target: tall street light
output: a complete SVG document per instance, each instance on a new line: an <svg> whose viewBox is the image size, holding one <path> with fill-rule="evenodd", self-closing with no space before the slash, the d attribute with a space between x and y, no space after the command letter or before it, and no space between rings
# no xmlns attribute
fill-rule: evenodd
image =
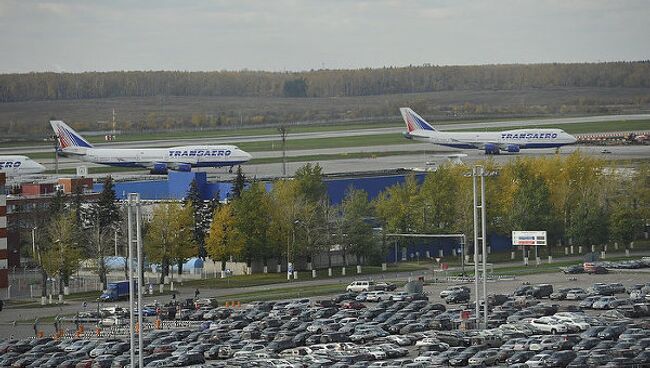
<svg viewBox="0 0 650 368"><path fill-rule="evenodd" d="M487 328L487 311L488 307L487 294L487 255L486 230L485 177L496 176L497 172L486 171L482 165L476 165L472 168L472 172L465 175L467 177L472 177L473 181L473 211L474 233L474 258L476 303L475 307L476 313L476 320L478 325L480 318L479 275L479 254L478 249L480 240L482 251L482 273L483 283L482 287L484 303L483 328ZM478 184L476 179L480 176L480 199L477 188ZM479 238L478 232L479 222L481 229L481 234ZM478 210L480 209L481 213L479 218Z"/></svg>

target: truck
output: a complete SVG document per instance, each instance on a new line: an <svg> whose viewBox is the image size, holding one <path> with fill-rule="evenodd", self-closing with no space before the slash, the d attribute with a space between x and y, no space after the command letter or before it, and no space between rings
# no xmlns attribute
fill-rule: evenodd
<svg viewBox="0 0 650 368"><path fill-rule="evenodd" d="M129 295L129 281L127 280L125 281L120 281L116 282L108 283L107 288L100 297L100 300L105 301L116 301L122 299L127 299ZM134 284L136 289L137 291L137 286L138 285Z"/></svg>

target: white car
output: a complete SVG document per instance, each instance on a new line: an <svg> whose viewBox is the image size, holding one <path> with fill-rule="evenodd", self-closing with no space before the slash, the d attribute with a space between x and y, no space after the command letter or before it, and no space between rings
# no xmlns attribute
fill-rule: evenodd
<svg viewBox="0 0 650 368"><path fill-rule="evenodd" d="M612 296L604 296L599 299L593 303L592 308L595 309L610 309L613 307L609 305L611 304L611 303L616 301L617 299L616 297Z"/></svg>
<svg viewBox="0 0 650 368"><path fill-rule="evenodd" d="M416 347L423 346L432 345L441 343L441 342L438 338L432 337L428 337L417 341L415 344Z"/></svg>
<svg viewBox="0 0 650 368"><path fill-rule="evenodd" d="M585 299L589 295L585 290L581 289L576 289L569 291L566 295L566 299L569 300L581 300Z"/></svg>
<svg viewBox="0 0 650 368"><path fill-rule="evenodd" d="M347 286L346 291L351 292L357 292L355 293L373 291L374 289L374 282L370 281L354 281Z"/></svg>
<svg viewBox="0 0 650 368"><path fill-rule="evenodd" d="M557 321L566 325L572 330L585 331L592 326L582 318L577 316L562 315L562 313L558 313L551 317Z"/></svg>
<svg viewBox="0 0 650 368"><path fill-rule="evenodd" d="M390 294L389 294L384 291L372 291L367 293L366 297L366 301L369 302L381 302L381 301L390 299Z"/></svg>
<svg viewBox="0 0 650 368"><path fill-rule="evenodd" d="M497 358L499 353L499 349L487 349L477 353L472 357L468 361L469 365L474 366L489 366L493 365L497 362Z"/></svg>
<svg viewBox="0 0 650 368"><path fill-rule="evenodd" d="M453 293L466 291L469 292L469 288L465 286L455 285L457 286L452 286L441 292L440 293L440 298L444 299L449 295Z"/></svg>
<svg viewBox="0 0 650 368"><path fill-rule="evenodd" d="M550 354L544 353L539 353L541 354L537 354L532 357L527 361L524 363L530 368L538 368L545 367L546 363L546 362L551 356Z"/></svg>
<svg viewBox="0 0 650 368"><path fill-rule="evenodd" d="M377 361L372 363L367 367L372 368L387 367L391 366L391 363L386 361Z"/></svg>
<svg viewBox="0 0 650 368"><path fill-rule="evenodd" d="M537 319L532 319L529 323L530 325L538 330L543 332L547 332L553 334L560 333L564 333L568 330L567 326L559 322L549 319L545 319L539 318Z"/></svg>
<svg viewBox="0 0 650 368"><path fill-rule="evenodd" d="M410 345L412 344L412 340L404 336L400 335L391 335L386 337L386 341L391 342L389 343L394 343L400 346L405 346Z"/></svg>
<svg viewBox="0 0 650 368"><path fill-rule="evenodd" d="M393 301L404 301L408 298L409 294L407 292L403 292L396 292L391 294L391 297Z"/></svg>

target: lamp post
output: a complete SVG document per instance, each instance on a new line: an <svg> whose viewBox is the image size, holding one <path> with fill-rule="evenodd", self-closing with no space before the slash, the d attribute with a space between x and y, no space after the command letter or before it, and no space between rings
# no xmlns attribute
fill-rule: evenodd
<svg viewBox="0 0 650 368"><path fill-rule="evenodd" d="M467 177L472 177L473 181L473 211L474 233L474 258L475 280L476 306L475 306L477 323L479 323L480 317L479 278L479 254L478 249L480 240L482 253L482 271L483 283L482 287L484 302L483 329L487 327L487 271L487 255L486 232L486 212L485 189L485 177L496 176L497 172L486 171L482 165L476 165L472 168L472 172L465 175ZM478 189L477 177L480 177L480 200ZM481 233L480 237L478 231L480 221ZM481 212L479 217L478 212L479 208Z"/></svg>
<svg viewBox="0 0 650 368"><path fill-rule="evenodd" d="M287 243L287 280L291 281L291 276L294 271L293 270L293 264L289 261L291 260L290 253L291 249L289 247L289 240ZM291 248L295 248L295 229L296 225L300 224L300 220L294 220L292 227Z"/></svg>
<svg viewBox="0 0 650 368"><path fill-rule="evenodd" d="M35 230L36 232L37 227L33 227L32 230L32 253L35 258L37 256L36 249L35 234Z"/></svg>

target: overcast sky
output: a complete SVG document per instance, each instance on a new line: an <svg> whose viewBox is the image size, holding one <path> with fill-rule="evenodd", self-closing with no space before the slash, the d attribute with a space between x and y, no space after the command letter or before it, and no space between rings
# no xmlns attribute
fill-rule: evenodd
<svg viewBox="0 0 650 368"><path fill-rule="evenodd" d="M226 1L112 0L46 1L0 0L0 73L40 71L181 70L242 70L296 71L325 68L352 68L415 65L426 63L443 65L464 64L608 61L650 59L650 0L449 0L445 1L389 0L323 0L319 1L277 0Z"/></svg>

